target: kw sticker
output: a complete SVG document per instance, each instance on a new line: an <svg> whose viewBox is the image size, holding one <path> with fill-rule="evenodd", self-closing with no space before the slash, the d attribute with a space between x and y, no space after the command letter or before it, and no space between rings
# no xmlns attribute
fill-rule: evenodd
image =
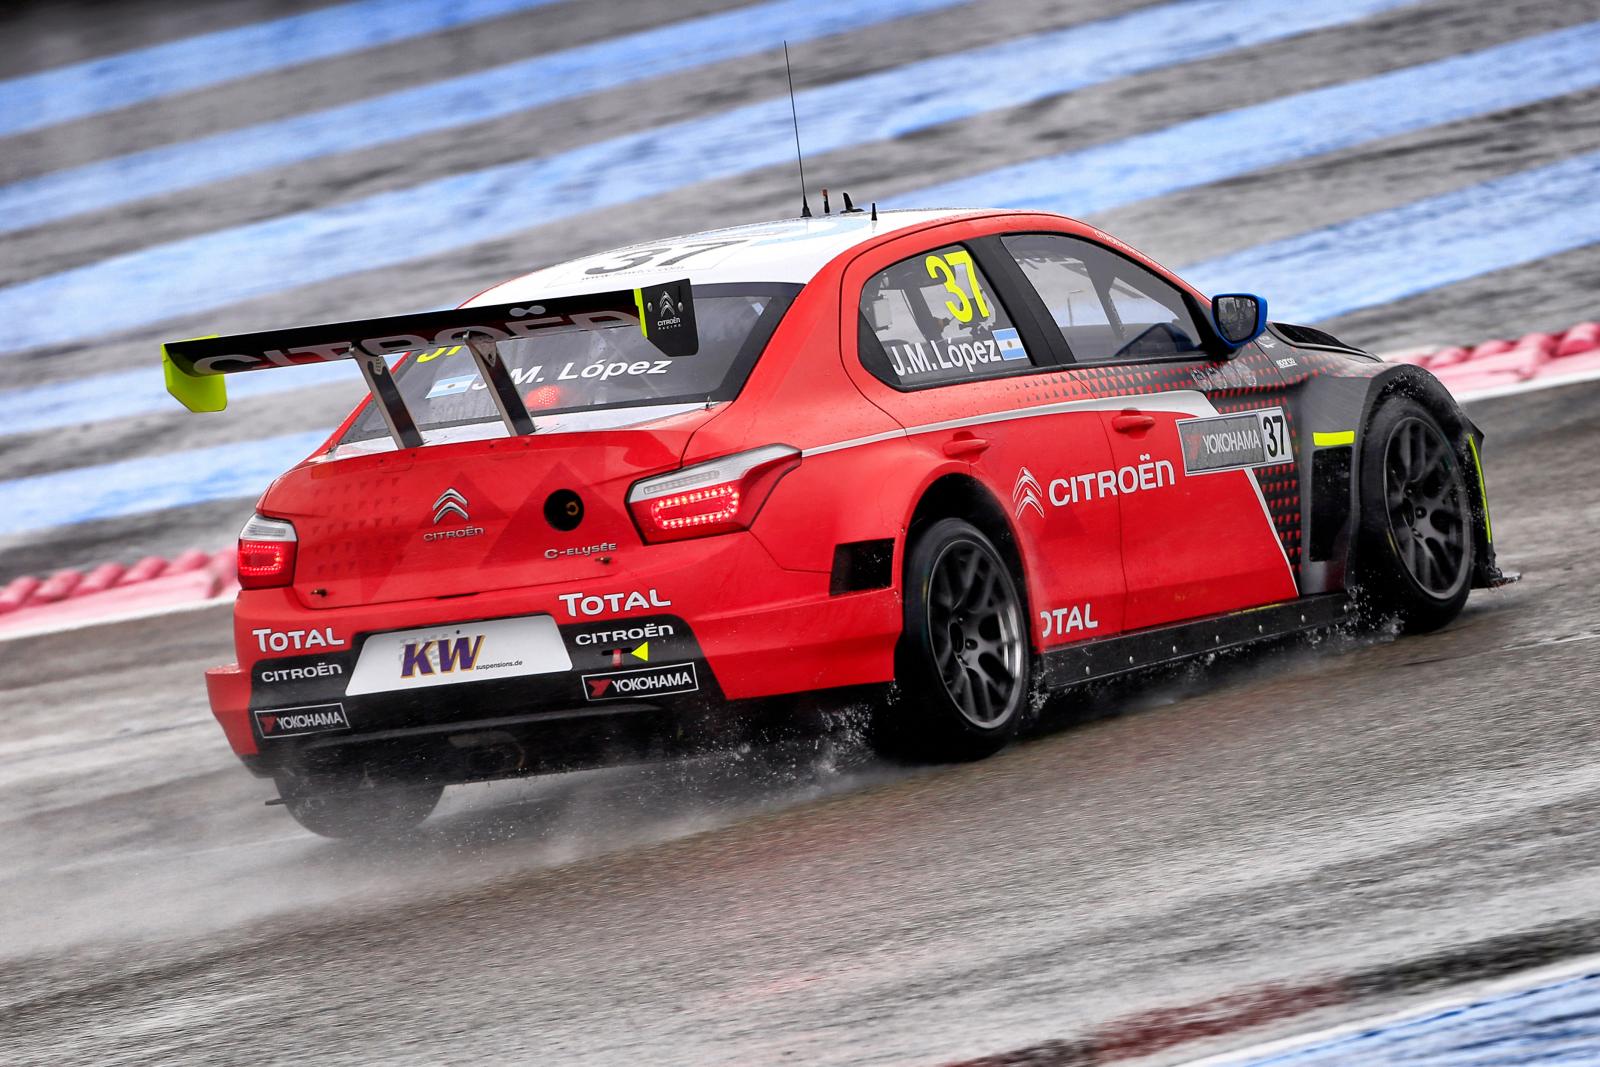
<svg viewBox="0 0 1600 1067"><path fill-rule="evenodd" d="M406 643L402 649L402 678L410 678L420 675L446 674L458 671L469 672L475 669L484 644L483 634L467 637Z"/></svg>
<svg viewBox="0 0 1600 1067"><path fill-rule="evenodd" d="M1268 408L1217 417L1183 419L1177 423L1186 474L1201 474L1244 469L1292 462L1293 456L1285 417L1281 408Z"/></svg>
<svg viewBox="0 0 1600 1067"><path fill-rule="evenodd" d="M573 665L557 625L548 614L487 620L373 634L364 641L344 695L348 696L422 689L569 671Z"/></svg>

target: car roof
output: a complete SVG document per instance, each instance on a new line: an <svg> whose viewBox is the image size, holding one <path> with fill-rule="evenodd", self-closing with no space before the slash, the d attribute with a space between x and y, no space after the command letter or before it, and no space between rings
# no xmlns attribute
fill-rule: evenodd
<svg viewBox="0 0 1600 1067"><path fill-rule="evenodd" d="M613 288L630 288L689 277L698 285L731 282L806 283L839 254L889 234L934 223L991 213L975 209L882 211L875 221L866 212L795 218L722 228L626 246L540 269L499 284L470 301L468 306L494 304L527 299L547 299ZM653 253L636 268L625 265L648 249ZM624 269L589 272L622 264Z"/></svg>

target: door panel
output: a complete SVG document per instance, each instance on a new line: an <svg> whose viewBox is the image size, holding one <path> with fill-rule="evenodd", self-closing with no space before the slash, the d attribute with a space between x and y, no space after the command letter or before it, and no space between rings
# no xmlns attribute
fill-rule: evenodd
<svg viewBox="0 0 1600 1067"><path fill-rule="evenodd" d="M1036 647L1046 648L1072 641L1111 635L1122 631L1124 588L1122 513L1115 495L1086 494L1081 500L1068 500L1070 480L1082 473L1109 470L1114 460L1101 412L1092 402L1035 414L1022 404L1014 381L975 382L905 394L886 389L872 398L912 433L911 442L927 451L930 463L961 464L956 469L981 481L1008 515L1025 565Z"/></svg>
<svg viewBox="0 0 1600 1067"><path fill-rule="evenodd" d="M1126 587L1125 626L1132 630L1293 598L1298 592L1288 546L1296 546L1299 500L1292 431L1280 378L1273 363L1253 344L1227 359L1207 330L1203 304L1161 271L1097 242L1058 233L1018 233L1001 238L1045 316L1071 352L1073 383L1103 401L1102 419L1112 456L1106 469L1075 477L1060 491L1074 501L1112 496L1119 502Z"/></svg>
<svg viewBox="0 0 1600 1067"><path fill-rule="evenodd" d="M1077 410L1002 422L974 429L994 438L994 444L973 467L1008 510L1029 571L1033 624L1040 648L1115 634L1124 629L1125 582L1122 555L1122 514L1115 497L1086 499L1069 505L1062 494L1067 478L1078 472L1104 470L1112 464L1112 450L1096 410Z"/></svg>
<svg viewBox="0 0 1600 1067"><path fill-rule="evenodd" d="M1298 595L1294 575L1261 486L1262 473L1294 460L1282 409L1276 407L1220 416L1208 398L1196 391L1182 390L1128 398L1123 410L1103 412L1117 479L1127 591L1126 627L1137 629L1289 599Z"/></svg>

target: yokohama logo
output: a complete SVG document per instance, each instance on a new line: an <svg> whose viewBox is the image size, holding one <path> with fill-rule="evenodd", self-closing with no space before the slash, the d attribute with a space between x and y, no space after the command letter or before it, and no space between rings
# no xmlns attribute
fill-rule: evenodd
<svg viewBox="0 0 1600 1067"><path fill-rule="evenodd" d="M628 697L693 692L699 689L695 664L683 663L601 674L587 674L582 676L586 700L595 701Z"/></svg>
<svg viewBox="0 0 1600 1067"><path fill-rule="evenodd" d="M350 728L341 703L328 704L297 707L254 712L259 734L265 739L293 736Z"/></svg>
<svg viewBox="0 0 1600 1067"><path fill-rule="evenodd" d="M1043 519L1044 515L1041 499L1043 488L1033 473L1025 466L1020 468L1013 490L1014 516L1019 520L1023 512L1031 508Z"/></svg>

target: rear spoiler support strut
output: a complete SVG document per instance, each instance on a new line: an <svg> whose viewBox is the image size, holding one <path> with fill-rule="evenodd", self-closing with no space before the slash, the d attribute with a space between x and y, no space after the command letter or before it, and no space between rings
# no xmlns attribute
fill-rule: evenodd
<svg viewBox="0 0 1600 1067"><path fill-rule="evenodd" d="M432 312L221 337L213 336L166 343L161 349L167 391L193 412L221 411L227 404L223 375L347 359L355 360L397 448L421 447L425 440L388 366L387 356L466 345L510 436L533 434L535 428L515 379L498 350L500 342L519 340L541 333L637 326L648 341L668 357L691 356L699 350L690 281L684 279L637 288L539 301Z"/></svg>
<svg viewBox="0 0 1600 1067"><path fill-rule="evenodd" d="M468 347L495 404L496 408L510 435L517 436L534 433L535 426L515 381L500 356L496 341L475 339L468 342Z"/></svg>
<svg viewBox="0 0 1600 1067"><path fill-rule="evenodd" d="M414 448L423 446L423 437L401 394L384 357L379 355L363 354L356 360L369 391L383 418L391 437L399 448Z"/></svg>

